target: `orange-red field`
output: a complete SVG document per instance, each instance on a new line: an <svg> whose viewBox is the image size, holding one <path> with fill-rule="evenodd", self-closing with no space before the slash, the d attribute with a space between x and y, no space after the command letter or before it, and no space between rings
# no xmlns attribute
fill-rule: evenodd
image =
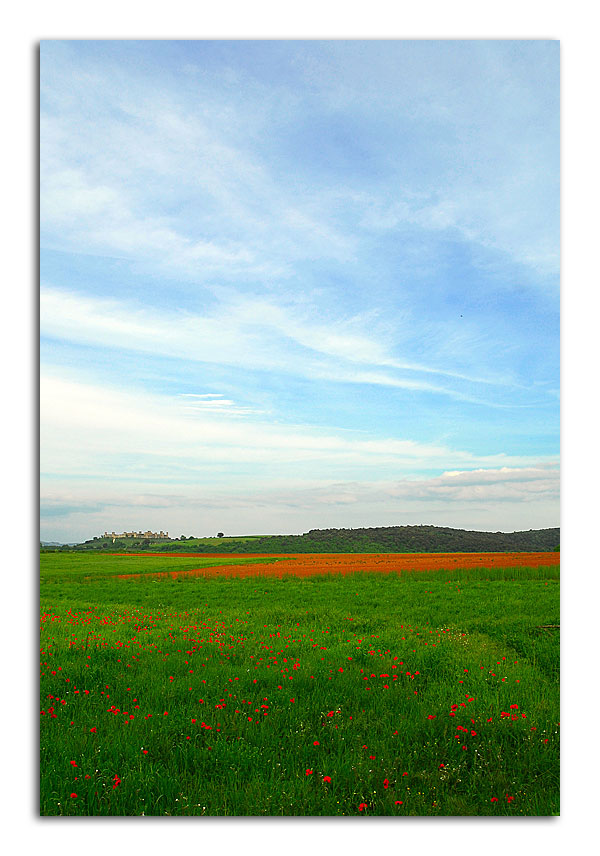
<svg viewBox="0 0 600 856"><path fill-rule="evenodd" d="M239 554L239 558L273 558L272 562L250 564L214 566L188 570L157 573L156 576L176 578L190 576L234 576L238 577L267 576L283 577L292 575L302 577L325 573L346 574L368 571L386 573L453 569L554 566L560 564L560 552L517 553L451 553L361 554L282 554L275 555L255 554ZM200 558L226 558L223 554L203 554L197 554ZM146 574L119 575L122 580L149 576ZM191 553L171 553L170 556L193 557ZM142 556L155 555L166 556L162 554L139 553L129 555ZM234 558L237 554L226 554L228 558Z"/></svg>

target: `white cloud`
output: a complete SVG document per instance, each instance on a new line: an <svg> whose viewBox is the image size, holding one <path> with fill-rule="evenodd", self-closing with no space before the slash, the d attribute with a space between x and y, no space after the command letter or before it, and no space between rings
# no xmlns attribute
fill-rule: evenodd
<svg viewBox="0 0 600 856"><path fill-rule="evenodd" d="M219 415L230 416L264 415L265 411L259 409L237 405L233 400L224 398L223 394L197 394L186 393L180 394L182 398L189 399L184 404L184 410L188 412L197 413L218 413Z"/></svg>
<svg viewBox="0 0 600 856"><path fill-rule="evenodd" d="M44 246L62 249L76 249L130 259L172 274L202 278L211 272L228 272L229 277L242 271L274 275L284 270L280 265L270 266L256 259L256 254L240 242L202 239L181 232L169 217L135 212L130 195L117 184L110 185L110 174L101 182L94 181L83 169L65 166L41 175L40 192L40 220Z"/></svg>
<svg viewBox="0 0 600 856"><path fill-rule="evenodd" d="M59 113L42 105L40 190L42 246L125 257L148 270L205 282L217 274L226 281L241 275L266 278L287 276L295 260L324 258L350 261L356 245L355 237L334 225L334 220L309 190L299 195L273 176L270 162L248 145L247 126L238 134L240 123L249 121L232 110L214 111L195 100L193 104L180 103L163 84L151 90L137 82L107 103L105 93L115 89L114 69L100 69L85 91L75 90L70 99L63 96L63 108ZM95 102L102 120L88 111ZM204 93L216 108L215 93Z"/></svg>
<svg viewBox="0 0 600 856"><path fill-rule="evenodd" d="M55 376L44 370L41 379L41 472L136 479L140 472L150 478L159 471L164 482L185 481L206 471L207 466L247 465L253 467L251 482L272 478L274 467L287 467L290 472L318 472L325 467L328 474L349 472L354 468L396 468L399 472L466 467L520 466L530 462L525 456L475 455L467 451L391 437L365 438L364 433L342 432L291 425L272 424L252 414L239 413L236 420L223 419L223 407L192 407L179 396L156 395L93 385Z"/></svg>
<svg viewBox="0 0 600 856"><path fill-rule="evenodd" d="M558 202L543 185L547 180L545 176L531 177L531 171L523 181L507 175L503 182L497 182L497 176L490 176L486 187L465 185L441 186L430 192L413 193L405 191L396 198L375 197L364 194L361 200L363 211L360 224L367 230L393 232L408 224L427 232L441 232L450 230L467 244L497 251L510 261L524 266L537 277L529 282L537 286L551 277L557 287L560 267L560 256L558 226ZM549 210L554 210L553 229L545 221ZM546 205L540 206L540 196L548 197Z"/></svg>
<svg viewBox="0 0 600 856"><path fill-rule="evenodd" d="M199 535L213 534L219 529L234 534L300 533L311 528L407 525L415 522L469 529L510 531L558 526L557 498L559 490L559 474L555 467L539 465L531 467L505 468L447 473L436 477L381 481L351 482L300 478L267 485L257 483L227 488L211 486L110 483L91 485L66 481L42 483L42 536L49 540L60 537L88 538L109 528L161 528L177 536L180 532Z"/></svg>
<svg viewBox="0 0 600 856"><path fill-rule="evenodd" d="M473 376L395 358L377 332L375 319L368 315L324 323L316 322L298 307L285 307L263 298L254 300L229 292L223 293L223 299L216 307L201 314L178 311L158 311L135 303L87 296L45 286L41 291L40 315L42 335L69 342L136 351L197 361L255 369L280 370L308 377L432 392L492 406L497 405L461 385L432 383L417 376L423 374L448 381L465 381L470 384L506 384L505 378Z"/></svg>
<svg viewBox="0 0 600 856"><path fill-rule="evenodd" d="M308 68L316 62L330 69L307 103L305 94L274 82L262 87L245 74L238 84L248 95L243 102L216 75L191 91L184 86L176 92L165 79L144 80L109 63L91 68L83 57L75 79L56 54L43 89L41 184L42 241L52 245L125 256L148 268L203 280L218 272L224 280L240 274L284 278L299 260L327 259L354 264L364 241L363 228L394 229L407 222L427 232L452 229L466 242L497 250L544 278L558 273L558 155L553 112L540 109L532 79L513 77L516 66L510 61L497 62L471 42L452 57L410 56L411 47L386 48L386 61L352 63L353 47L334 57L339 45L321 46L321 57L302 57ZM375 187L348 176L342 182L320 178L303 184L277 161L277 148L256 144L276 129L285 148L286 134L306 120L306 110L366 119L378 99L380 109L391 117L383 138L390 151L379 151L380 141L369 139L369 154L386 165L387 182ZM414 181L402 172L402 131L422 133L425 126L442 147L424 153ZM374 62L383 73L387 90L367 81ZM468 55L483 74L477 82L464 63ZM277 124L283 100L289 115L287 123ZM448 72L459 73L460 86L446 79ZM290 63L299 62L290 50Z"/></svg>

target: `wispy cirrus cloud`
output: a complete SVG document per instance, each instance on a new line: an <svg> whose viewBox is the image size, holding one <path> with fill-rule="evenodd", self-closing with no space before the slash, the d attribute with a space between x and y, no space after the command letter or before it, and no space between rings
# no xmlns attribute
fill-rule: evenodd
<svg viewBox="0 0 600 856"><path fill-rule="evenodd" d="M378 324L370 315L321 323L304 315L299 307L284 307L264 298L252 300L230 293L214 308L201 314L188 311L157 312L136 302L86 296L46 286L41 291L41 331L44 336L76 343L159 354L169 357L287 372L308 377L423 391L494 406L502 406L504 402L486 398L482 386L515 386L503 375L469 376L457 370L398 360L382 340L367 329Z"/></svg>
<svg viewBox="0 0 600 856"><path fill-rule="evenodd" d="M122 390L58 378L45 372L42 376L42 471L46 473L67 472L95 477L135 478L155 468L166 482L194 480L210 466L241 464L261 465L262 471L252 472L251 481L271 479L276 471L306 474L306 465L326 474L328 479L368 467L372 472L394 468L400 473L424 470L444 470L459 464L469 468L523 465L529 462L528 457L497 454L477 455L465 450L383 435L365 438L361 432L336 431L306 426L276 424L247 413L242 421L223 421L223 411L218 408L190 408L185 398ZM239 481L241 476L234 471L224 477L230 481ZM71 449L69 460L65 459L66 449Z"/></svg>
<svg viewBox="0 0 600 856"><path fill-rule="evenodd" d="M451 230L466 243L494 249L543 278L558 274L558 151L555 113L539 103L538 87L556 75L548 49L540 51L535 75L527 65L527 52L537 52L531 42L523 46L523 57L493 42L486 53L474 42L399 47L385 42L370 57L371 74L356 75L352 58L359 47L322 42L317 51L311 45L289 47L289 60L299 68L317 63L326 70L318 81L311 77L310 97L281 74L266 85L249 65L234 72L243 100L231 85L232 64L215 66L201 76L182 75L176 88L170 75L129 73L125 85L117 51L100 63L82 55L77 78L70 73L73 54L56 44L50 73L43 77L41 192L42 241L136 258L138 262L201 279L218 271L221 277L291 275L297 262L321 258L360 264L370 227L393 232L406 223L427 233ZM337 170L354 136L361 142L343 175ZM381 118L382 85L387 81L385 120ZM480 76L468 74L467 56L480 68ZM489 88L497 87L493 109L489 109ZM339 144L338 127L347 133L346 147ZM306 124L307 109L313 114L314 132ZM324 149L328 153L325 171L318 158ZM407 148L406 135L422 153ZM423 76L421 61L427 61L428 74ZM294 175L294 158L302 171ZM305 162L314 168L306 175Z"/></svg>
<svg viewBox="0 0 600 856"><path fill-rule="evenodd" d="M225 398L224 393L206 393L202 394L186 393L179 394L184 400L184 409L189 412L196 413L200 413L215 414L227 416L235 416L262 415L266 412L259 409L237 405L235 401Z"/></svg>
<svg viewBox="0 0 600 856"><path fill-rule="evenodd" d="M276 179L263 155L233 141L238 118L230 112L227 125L191 110L159 82L150 95L145 87L117 94L113 109L106 112L100 133L96 122L80 123L79 99L59 117L42 111L41 188L42 242L45 246L125 257L144 269L204 283L216 274L225 279L290 276L294 263L309 258L351 259L356 241L350 230L338 228L311 191L298 194ZM110 66L97 74L86 94L87 104L105 103L105 93L116 85Z"/></svg>

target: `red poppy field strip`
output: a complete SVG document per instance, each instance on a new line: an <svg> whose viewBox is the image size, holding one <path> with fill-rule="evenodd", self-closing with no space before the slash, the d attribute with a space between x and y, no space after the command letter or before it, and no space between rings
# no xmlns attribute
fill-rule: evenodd
<svg viewBox="0 0 600 856"><path fill-rule="evenodd" d="M214 566L167 572L174 579L180 576L209 576L213 575L242 577L271 576L282 578L287 576L306 577L316 574L350 574L364 572L391 573L482 568L501 568L555 566L560 565L560 554L553 552L532 553L474 553L390 554L280 554L272 557L274 561L251 565ZM269 559L266 554L240 554L239 558L252 558ZM199 554L204 559L220 559L219 554ZM169 556L189 559L191 554L175 553ZM140 577L140 574L119 574L122 579ZM141 554L126 554L133 557L162 555L145 553Z"/></svg>

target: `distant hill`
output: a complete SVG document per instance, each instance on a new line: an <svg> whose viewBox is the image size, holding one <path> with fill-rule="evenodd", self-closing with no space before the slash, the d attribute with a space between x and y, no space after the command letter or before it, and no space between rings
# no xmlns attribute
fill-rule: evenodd
<svg viewBox="0 0 600 856"><path fill-rule="evenodd" d="M127 544L123 539L113 544L111 539L95 539L69 549L84 550L99 550L210 553L357 553L385 552L389 553L482 552L544 552L557 550L560 542L560 528L520 531L509 533L472 531L427 525L347 529L315 529L301 535L275 535L217 538L190 538L163 542Z"/></svg>
<svg viewBox="0 0 600 856"><path fill-rule="evenodd" d="M496 533L472 531L423 525L348 529L336 529L312 530L302 535L292 536L264 536L247 541L239 542L232 538L225 544L214 543L202 547L202 551L234 552L295 553L326 552L340 553L393 552L405 553L420 552L535 552L552 551L559 545L560 532L559 528L508 533ZM175 545L169 545L166 549L173 550Z"/></svg>

